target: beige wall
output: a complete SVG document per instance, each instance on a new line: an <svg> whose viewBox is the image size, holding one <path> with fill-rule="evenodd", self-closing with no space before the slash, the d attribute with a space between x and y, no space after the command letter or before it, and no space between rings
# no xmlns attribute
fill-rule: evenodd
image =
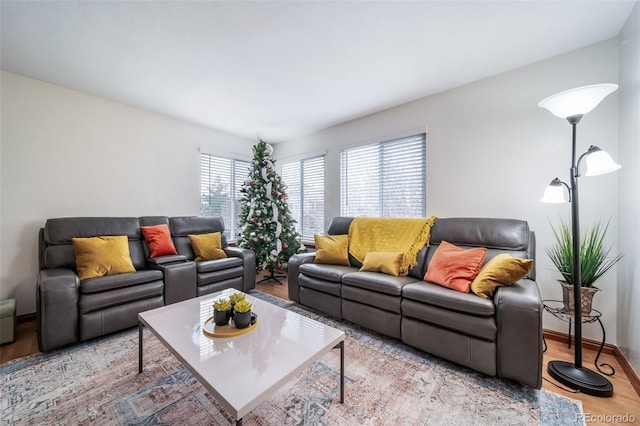
<svg viewBox="0 0 640 426"><path fill-rule="evenodd" d="M198 215L200 210L199 185L199 150L225 156L249 156L254 142L83 93L3 71L1 77L1 102L2 124L1 135L0 298L16 297L18 314L35 312L35 283L37 268L37 231L49 217L85 216Z"/></svg>
<svg viewBox="0 0 640 426"><path fill-rule="evenodd" d="M569 124L536 105L545 97L563 90L594 83L618 82L617 38L594 45L493 77L405 104L275 146L275 156L279 159L296 156L308 151L326 150L326 220L339 215L340 196L339 183L339 153L341 148L367 141L428 129L427 140L427 214L443 217L465 216L521 218L528 221L538 240L537 259L538 282L544 299L557 299L561 297L560 287L556 281L560 276L550 262L543 249L553 241L549 221L557 223L560 216L569 219L570 209L568 204L559 206L543 204L538 201L550 180L557 176L568 182L571 157L571 128ZM617 229L617 173L596 178L581 178L581 218L584 225L598 218L611 219L609 242L615 244ZM618 122L618 94L614 93L581 121L578 131L578 147L582 153L592 144L597 144L617 158ZM616 329L616 274L613 270L597 284L604 290L596 296L595 307L603 312L609 343L615 343ZM544 327L565 332L567 325L545 313ZM598 326L590 323L583 328L585 337L596 339L602 338Z"/></svg>
<svg viewBox="0 0 640 426"><path fill-rule="evenodd" d="M640 3L637 3L619 37L620 54L620 114L619 118L620 136L620 161L623 166L620 172L618 210L619 208L619 246L625 256L618 268L618 288L617 309L618 331L617 339L619 346L636 371L640 374L640 333L638 329L640 325L640 155Z"/></svg>

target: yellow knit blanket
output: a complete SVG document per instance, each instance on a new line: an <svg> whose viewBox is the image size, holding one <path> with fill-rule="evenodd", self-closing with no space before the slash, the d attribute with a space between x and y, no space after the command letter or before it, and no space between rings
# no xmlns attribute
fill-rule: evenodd
<svg viewBox="0 0 640 426"><path fill-rule="evenodd" d="M407 275L410 269L417 264L416 257L418 252L428 243L431 229L437 217L433 216L429 218L384 218L356 217L351 223L349 230L349 253L362 264L367 253L372 252L400 252L404 253L400 269L400 275Z"/></svg>

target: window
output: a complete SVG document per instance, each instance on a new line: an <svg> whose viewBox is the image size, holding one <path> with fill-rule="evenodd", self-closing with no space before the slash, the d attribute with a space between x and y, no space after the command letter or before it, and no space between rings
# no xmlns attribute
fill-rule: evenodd
<svg viewBox="0 0 640 426"><path fill-rule="evenodd" d="M324 155L307 159L283 164L281 174L283 182L287 185L287 201L292 217L297 221L296 228L304 240L313 240L313 234L324 232Z"/></svg>
<svg viewBox="0 0 640 426"><path fill-rule="evenodd" d="M341 151L341 216L422 217L426 215L426 134L420 134L415 136L384 142L349 148Z"/></svg>
<svg viewBox="0 0 640 426"><path fill-rule="evenodd" d="M225 224L225 234L228 239L235 240L239 234L238 220L241 210L239 202L239 192L242 185L249 175L250 162L217 157L207 154L201 154L201 184L200 188L201 196L201 216L221 216Z"/></svg>

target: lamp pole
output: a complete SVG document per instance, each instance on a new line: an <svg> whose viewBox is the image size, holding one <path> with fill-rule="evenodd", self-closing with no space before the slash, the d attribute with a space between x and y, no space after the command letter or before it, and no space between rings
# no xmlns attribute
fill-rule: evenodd
<svg viewBox="0 0 640 426"><path fill-rule="evenodd" d="M581 270L580 247L579 208L578 183L579 172L576 157L576 138L577 124L583 116L581 114L568 117L567 119L572 126L572 165L570 170L571 180L571 192L572 199L571 203L572 223L573 271L572 276L573 280L574 314L575 318L574 327L575 342L574 346L575 358L574 363L576 369L582 369L582 331L581 308Z"/></svg>

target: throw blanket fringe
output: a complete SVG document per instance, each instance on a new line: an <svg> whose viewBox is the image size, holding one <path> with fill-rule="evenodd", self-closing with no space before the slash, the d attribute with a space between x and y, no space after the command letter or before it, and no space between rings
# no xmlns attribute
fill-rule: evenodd
<svg viewBox="0 0 640 426"><path fill-rule="evenodd" d="M351 223L349 230L349 253L362 264L367 253L372 252L402 252L403 256L400 268L400 275L407 275L410 269L417 264L416 257L418 252L428 243L431 229L437 217L433 216L428 218L382 218L356 217Z"/></svg>

